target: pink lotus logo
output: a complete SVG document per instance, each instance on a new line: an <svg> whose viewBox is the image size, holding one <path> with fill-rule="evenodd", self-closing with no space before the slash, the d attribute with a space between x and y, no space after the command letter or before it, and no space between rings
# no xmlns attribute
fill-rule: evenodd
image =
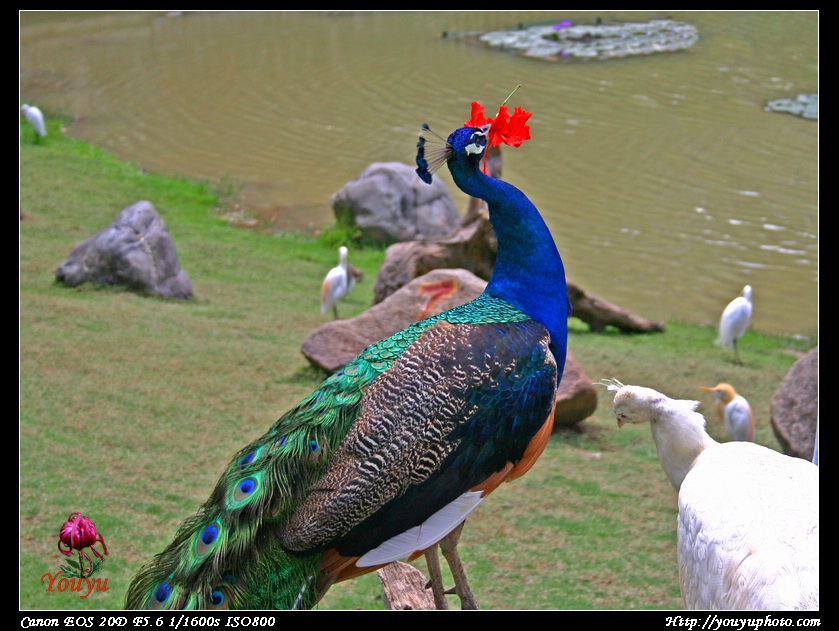
<svg viewBox="0 0 839 631"><path fill-rule="evenodd" d="M92 520L77 511L70 515L68 519L61 527L58 543L58 551L68 557L67 565L61 565L57 574L45 573L41 578L42 585L48 580L47 591L72 591L82 593L81 598L85 598L95 591L107 592L107 578L91 580L92 576L100 570L108 553L103 535L98 532ZM96 560L92 559L86 550L90 550ZM96 546L101 546L101 551Z"/></svg>

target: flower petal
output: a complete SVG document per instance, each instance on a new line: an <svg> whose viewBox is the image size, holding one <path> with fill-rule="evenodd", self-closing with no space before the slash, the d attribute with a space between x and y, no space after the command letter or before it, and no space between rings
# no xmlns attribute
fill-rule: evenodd
<svg viewBox="0 0 839 631"><path fill-rule="evenodd" d="M504 142L509 145L516 147L520 146L524 141L530 139L530 128L526 123L533 114L526 111L522 108L518 106L514 108L514 112L509 122L508 132Z"/></svg>
<svg viewBox="0 0 839 631"><path fill-rule="evenodd" d="M474 127L478 128L488 124L492 123L492 119L488 119L484 117L484 107L477 102L472 101L472 107L470 120L464 123L464 127Z"/></svg>

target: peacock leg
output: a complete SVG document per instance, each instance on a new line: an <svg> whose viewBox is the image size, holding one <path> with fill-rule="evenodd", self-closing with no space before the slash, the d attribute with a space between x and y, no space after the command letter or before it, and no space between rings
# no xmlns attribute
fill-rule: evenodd
<svg viewBox="0 0 839 631"><path fill-rule="evenodd" d="M445 610L449 609L444 587L442 573L438 553L438 545L436 544L424 551L430 579L429 581L435 604L436 609L441 610Z"/></svg>
<svg viewBox="0 0 839 631"><path fill-rule="evenodd" d="M469 584L461 561L457 551L457 547L464 523L463 522L439 542L440 549L449 566L451 572L455 582L455 591L461 601L461 609L468 610L475 610L479 609L477 602Z"/></svg>

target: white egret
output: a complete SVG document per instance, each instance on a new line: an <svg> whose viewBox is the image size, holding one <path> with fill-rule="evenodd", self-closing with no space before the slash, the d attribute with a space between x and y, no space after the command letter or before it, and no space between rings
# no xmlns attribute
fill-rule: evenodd
<svg viewBox="0 0 839 631"><path fill-rule="evenodd" d="M40 109L35 106L31 106L27 104L21 105L21 109L27 121L31 124L38 134L39 136L44 137L47 135L44 118Z"/></svg>
<svg viewBox="0 0 839 631"><path fill-rule="evenodd" d="M339 251L339 265L330 269L324 278L321 287L321 313L325 315L328 310L332 309L334 318L338 320L338 313L337 306L338 302L352 290L357 282L363 278L363 273L348 263L348 250L347 246L340 246Z"/></svg>
<svg viewBox="0 0 839 631"><path fill-rule="evenodd" d="M737 342L745 333L749 325L752 314L752 289L751 285L746 285L739 296L730 302L725 308L721 316L719 326L719 333L716 343L727 349L734 350L737 361L739 361L739 355L737 347Z"/></svg>

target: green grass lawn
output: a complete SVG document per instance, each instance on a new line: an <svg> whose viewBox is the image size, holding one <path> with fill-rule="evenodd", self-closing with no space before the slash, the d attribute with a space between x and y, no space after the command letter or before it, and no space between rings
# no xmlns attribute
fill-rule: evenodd
<svg viewBox="0 0 839 631"><path fill-rule="evenodd" d="M131 577L148 558L165 548L179 524L205 500L222 470L238 448L261 434L287 409L313 389L325 375L309 366L299 349L308 335L330 317L320 315L318 288L324 273L336 263L335 240L296 234L271 235L237 228L224 220L217 184L149 174L60 134L61 120L49 119L47 139L37 140L28 125L21 124L20 185L20 505L20 609L120 609ZM675 557L676 494L661 471L648 427L617 428L606 389L601 387L598 411L574 430L555 433L544 455L526 477L498 489L467 522L459 548L482 609L672 609L681 607ZM769 423L770 398L796 358L817 344L817 340L786 339L750 330L741 342L742 366L714 344L714 329L670 321L662 334L626 335L614 330L594 334L572 317L569 347L594 382L606 377L658 389L671 397L697 399L709 419L713 401L697 387L728 380L750 400L757 418L757 442L779 450ZM84 285L72 289L55 283L55 271L77 243L107 227L122 209L142 199L151 201L166 222L195 293L189 301L166 301L117 288ZM98 577L107 578L107 589L82 599L78 593L49 591L41 578L67 562L57 549L59 528L72 511L91 517L107 542L109 554ZM334 586L319 607L323 609L382 609L382 591L375 574ZM384 256L383 250L351 248L351 260L366 276L342 306L342 317L358 315L372 303L374 281ZM723 441L724 428L709 422L709 433Z"/></svg>

